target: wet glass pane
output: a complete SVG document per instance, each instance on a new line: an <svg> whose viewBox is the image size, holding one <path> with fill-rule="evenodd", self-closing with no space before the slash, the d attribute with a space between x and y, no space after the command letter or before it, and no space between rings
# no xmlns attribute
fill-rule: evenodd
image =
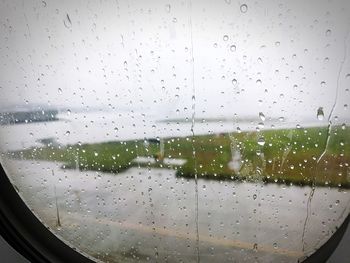
<svg viewBox="0 0 350 263"><path fill-rule="evenodd" d="M1 163L20 196L46 226L69 245L93 259L108 262L299 262L315 251L328 240L349 214L350 158L350 116L349 112L350 62L349 58L350 2L318 0L306 1L199 1L33 1L3 0L0 4L0 137Z"/></svg>

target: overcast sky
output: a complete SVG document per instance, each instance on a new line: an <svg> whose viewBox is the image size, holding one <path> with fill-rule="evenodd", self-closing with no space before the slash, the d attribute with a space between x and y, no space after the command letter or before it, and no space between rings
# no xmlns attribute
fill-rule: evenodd
<svg viewBox="0 0 350 263"><path fill-rule="evenodd" d="M261 111L268 117L281 117L297 119L316 118L317 109L322 106L327 117L335 100L338 85L338 100L334 115L344 118L349 115L349 109L343 105L350 104L350 74L350 39L347 35L350 27L350 1L301 0L293 1L236 1L232 0L210 1L197 0L187 1L75 1L35 1L1 0L0 5L0 106L31 104L58 105L68 107L109 107L115 110L133 109L154 112L162 118L167 116L173 118L191 115L192 97L195 93L196 105L196 116L219 117L245 116L250 115L257 116ZM192 66L192 50L194 59L194 73Z"/></svg>

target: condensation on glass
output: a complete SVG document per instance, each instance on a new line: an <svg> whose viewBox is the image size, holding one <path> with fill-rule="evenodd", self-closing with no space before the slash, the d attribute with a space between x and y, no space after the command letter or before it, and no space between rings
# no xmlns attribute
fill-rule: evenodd
<svg viewBox="0 0 350 263"><path fill-rule="evenodd" d="M233 0L209 1L33 1L5 0L0 2L0 125L1 163L22 199L49 229L68 244L93 259L105 262L275 262L298 262L310 255L328 240L349 214L350 158L350 117L349 112L350 88L350 1L237 1Z"/></svg>

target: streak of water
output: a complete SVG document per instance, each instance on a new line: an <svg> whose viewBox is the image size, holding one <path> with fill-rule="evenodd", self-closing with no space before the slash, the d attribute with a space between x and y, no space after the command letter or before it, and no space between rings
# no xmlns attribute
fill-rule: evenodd
<svg viewBox="0 0 350 263"><path fill-rule="evenodd" d="M60 219L59 210L57 196L56 189L56 185L54 185L54 192L55 200L56 208L56 212L57 220L56 225L59 229L61 227L61 223ZM52 174L54 177L54 172L52 169Z"/></svg>
<svg viewBox="0 0 350 263"><path fill-rule="evenodd" d="M317 164L322 160L327 151L329 145L330 137L332 129L332 119L333 113L337 105L340 82L341 71L342 72L343 71L343 67L345 63L347 54L347 41L350 31L350 30L348 30L345 36L344 41L344 47L343 58L340 64L340 65L337 77L337 82L335 96L333 104L330 112L328 116L328 120L327 133L326 140L323 152L321 154L317 160L316 163ZM313 179L313 183L309 196L307 204L307 212L306 217L304 223L302 235L302 242L303 246L302 248L304 252L305 250L305 245L306 247L305 238L306 228L311 212L311 203L315 192L315 176ZM316 177L317 170L317 166L316 167L315 175Z"/></svg>
<svg viewBox="0 0 350 263"><path fill-rule="evenodd" d="M192 145L192 149L195 172L195 216L196 238L196 246L197 258L197 262L200 262L199 239L199 233L198 212L199 214L198 207L199 203L198 196L198 180L196 162L196 151L194 143L195 138L194 129L195 124L196 102L195 79L194 53L193 37L192 18L192 4L191 0L189 0L188 4L189 6L189 24L190 32L191 48L191 52L192 74L192 119L191 123Z"/></svg>
<svg viewBox="0 0 350 263"><path fill-rule="evenodd" d="M344 41L344 47L343 58L340 64L340 67L338 72L336 89L334 101L330 112L328 117L328 121L326 141L324 149L322 153L317 160L317 164L320 162L326 153L329 145L330 136L332 128L332 119L333 113L337 105L340 82L341 71L342 72L343 71L343 67L345 63L347 55L347 41L350 31L350 30L348 30L345 36Z"/></svg>
<svg viewBox="0 0 350 263"><path fill-rule="evenodd" d="M311 189L308 199L307 204L307 212L305 220L303 225L302 238L302 251L305 252L306 244L305 239L306 229L310 214L311 214L311 204L313 196L315 191L315 187L313 186Z"/></svg>

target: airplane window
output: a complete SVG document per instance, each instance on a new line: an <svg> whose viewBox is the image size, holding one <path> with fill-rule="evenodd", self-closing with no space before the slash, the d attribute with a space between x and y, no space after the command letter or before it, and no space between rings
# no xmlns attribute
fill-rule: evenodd
<svg viewBox="0 0 350 263"><path fill-rule="evenodd" d="M95 261L114 262L301 262L316 251L331 237L349 214L350 160L350 35L350 2L346 0L276 1L197 0L167 1L106 0L96 1L36 1L2 0L0 4L0 137L1 164L21 198L49 230L73 248Z"/></svg>

